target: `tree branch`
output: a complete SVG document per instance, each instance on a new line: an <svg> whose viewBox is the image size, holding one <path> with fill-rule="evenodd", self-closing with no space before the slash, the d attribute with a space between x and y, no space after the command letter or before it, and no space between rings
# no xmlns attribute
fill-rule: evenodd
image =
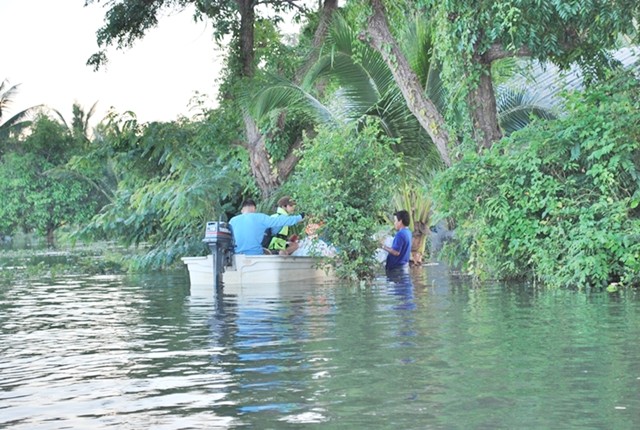
<svg viewBox="0 0 640 430"><path fill-rule="evenodd" d="M281 3L285 3L301 12L306 12L306 9L302 6L296 4L295 0L281 0ZM255 2L255 6L268 4L272 4L273 2L274 1L265 0L263 1L257 1Z"/></svg>
<svg viewBox="0 0 640 430"><path fill-rule="evenodd" d="M496 43L491 46L482 56L482 61L489 65L492 62L503 58L516 57L531 57L532 53L528 47L521 47L514 51L509 50L505 50L501 45Z"/></svg>

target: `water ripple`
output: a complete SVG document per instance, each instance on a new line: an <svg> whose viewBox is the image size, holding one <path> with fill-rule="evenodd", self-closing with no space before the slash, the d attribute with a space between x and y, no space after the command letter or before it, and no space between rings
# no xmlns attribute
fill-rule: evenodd
<svg viewBox="0 0 640 430"><path fill-rule="evenodd" d="M534 290L521 286L484 285L481 289L451 278L436 267L427 267L423 272L401 280L377 279L371 288L348 285L283 285L275 289L226 289L224 294L190 292L186 278L178 276L106 277L74 277L0 286L0 427L16 429L109 428L197 429L220 428L298 428L310 425L331 428L497 428L591 428L636 428L640 426L640 347L636 341L640 326L640 304L633 291L616 295Z"/></svg>

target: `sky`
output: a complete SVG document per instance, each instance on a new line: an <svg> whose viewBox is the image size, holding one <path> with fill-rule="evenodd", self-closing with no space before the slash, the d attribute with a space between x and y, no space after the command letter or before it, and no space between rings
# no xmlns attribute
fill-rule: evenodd
<svg viewBox="0 0 640 430"><path fill-rule="evenodd" d="M219 76L223 57L213 41L211 28L204 22L195 23L189 10L162 17L157 28L151 30L131 48L122 51L108 48L109 64L95 73L86 63L89 57L98 50L96 31L103 25L106 8L101 4L92 4L86 7L83 0L0 0L0 81L7 79L10 85L20 84L7 114L7 118L23 109L43 103L57 110L70 122L73 103L78 103L86 112L97 102L91 125L97 124L112 107L118 114L133 110L140 122L176 120L181 115L189 117L198 112L189 109L189 103L196 91L208 97L207 107L215 107L216 81Z"/></svg>

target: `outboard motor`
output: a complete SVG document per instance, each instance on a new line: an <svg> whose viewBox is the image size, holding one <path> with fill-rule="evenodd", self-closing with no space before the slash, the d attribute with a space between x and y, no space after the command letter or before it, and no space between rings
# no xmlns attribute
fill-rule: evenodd
<svg viewBox="0 0 640 430"><path fill-rule="evenodd" d="M234 244L231 226L225 222L219 221L211 221L206 224L205 236L202 242L207 243L212 253L213 261L213 284L216 289L222 284L222 275L226 266L232 265L232 260L234 252Z"/></svg>

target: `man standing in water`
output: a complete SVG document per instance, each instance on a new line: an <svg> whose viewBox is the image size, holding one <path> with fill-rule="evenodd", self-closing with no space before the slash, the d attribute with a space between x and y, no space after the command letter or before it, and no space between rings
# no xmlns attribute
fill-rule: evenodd
<svg viewBox="0 0 640 430"><path fill-rule="evenodd" d="M389 271L407 268L409 263L411 248L412 234L408 227L410 223L410 218L409 213L405 210L400 210L394 214L394 227L397 231L391 247L382 244L382 249L388 252L385 268Z"/></svg>
<svg viewBox="0 0 640 430"><path fill-rule="evenodd" d="M260 255L264 253L261 243L266 229L271 228L278 229L285 226L292 226L302 221L304 214L288 216L283 215L271 216L261 213L256 213L256 205L253 200L247 199L242 204L241 214L232 218L229 222L232 228L235 245L235 253L239 254L254 255Z"/></svg>

